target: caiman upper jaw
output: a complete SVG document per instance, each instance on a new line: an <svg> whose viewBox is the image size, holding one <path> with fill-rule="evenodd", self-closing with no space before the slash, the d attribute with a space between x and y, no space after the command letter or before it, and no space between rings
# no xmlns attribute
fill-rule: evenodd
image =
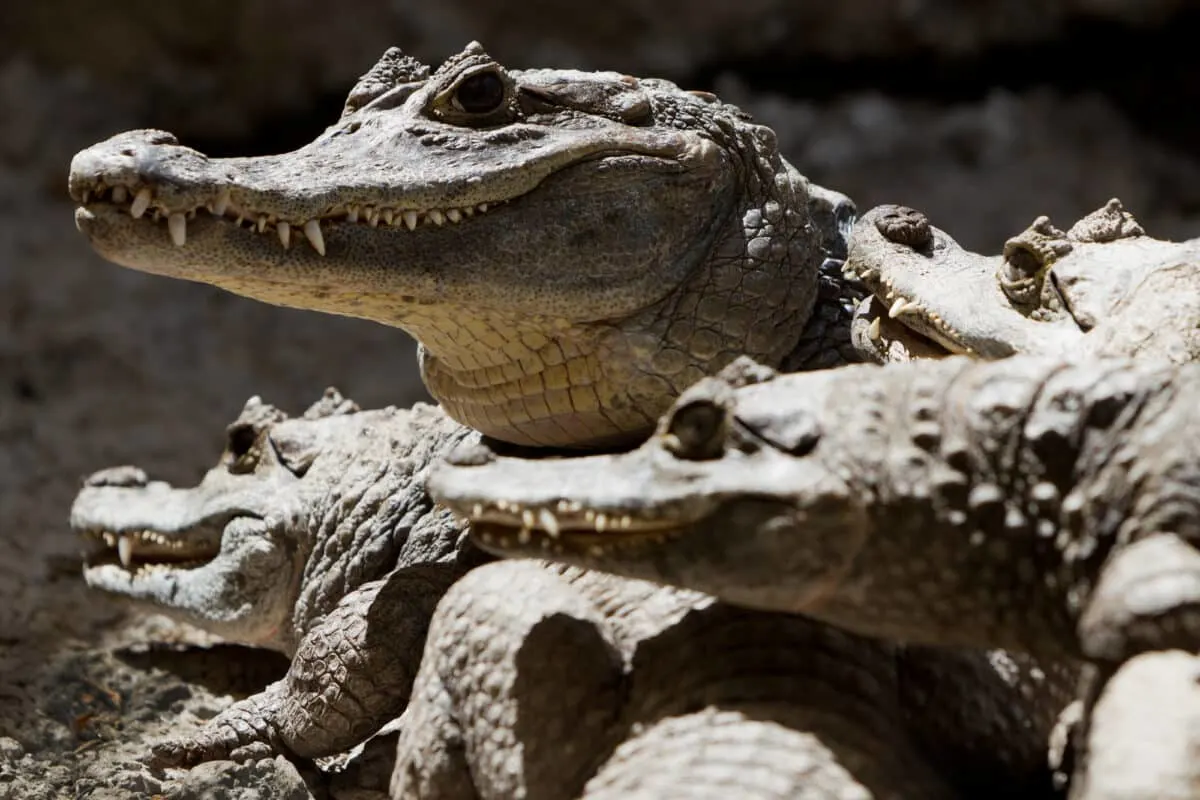
<svg viewBox="0 0 1200 800"><path fill-rule="evenodd" d="M317 196L312 203L286 202L287 210L264 206L256 191L244 185L232 167L179 144L172 135L159 131L130 131L77 154L70 167L69 192L82 209L76 216L76 226L83 230L88 214L105 205L136 219L166 224L162 235L179 247L186 246L188 225L201 211L245 231L276 236L284 250L290 246L294 233L303 236L315 252L325 256L326 248L322 225L332 223L359 224L373 228L383 225L413 231L420 225L454 225L505 200L466 205L419 209L350 202L323 201Z"/></svg>
<svg viewBox="0 0 1200 800"><path fill-rule="evenodd" d="M225 529L232 521L245 518L258 520L257 515L247 510L190 507L186 501L187 493L160 481L149 481L144 471L134 467L124 466L102 470L88 477L72 508L70 524L92 548L86 555L88 569L118 564L132 573L157 565L179 569L194 567L212 560L219 554Z"/></svg>
<svg viewBox="0 0 1200 800"><path fill-rule="evenodd" d="M637 453L618 456L600 455L568 459L522 459L514 465L521 476L510 481L509 458L498 458L485 447L476 444L451 454L447 463L432 470L426 484L433 498L472 523L472 536L483 548L500 554L539 551L551 554L592 554L647 542L660 542L684 533L719 507L720 497L692 492L685 481L677 484L678 491L649 499L635 490L639 480L612 479L588 493L592 500L588 507L569 497L583 493L585 476L629 472L620 468L624 459L638 459Z"/></svg>

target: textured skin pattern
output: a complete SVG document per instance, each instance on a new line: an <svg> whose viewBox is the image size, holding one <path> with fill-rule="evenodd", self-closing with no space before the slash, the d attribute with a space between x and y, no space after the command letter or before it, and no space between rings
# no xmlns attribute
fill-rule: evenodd
<svg viewBox="0 0 1200 800"><path fill-rule="evenodd" d="M1200 271L1200 240L1169 242L1150 237L1115 198L1065 231L1055 228L1047 217L1039 217L1026 230L1008 240L1001 255L989 258L965 250L918 211L890 204L867 211L855 226L844 273L863 282L873 293L872 302L862 304L852 326L857 351L866 359L883 363L954 352L992 358L1021 353L1059 356L1150 357L1183 364L1200 357L1200 296L1195 289Z"/></svg>
<svg viewBox="0 0 1200 800"><path fill-rule="evenodd" d="M1195 643L1200 629L1200 559L1193 549L1200 532L1200 465L1193 454L1200 437L1200 367L1110 360L1076 364L1018 356L984 365L964 359L786 375L735 390L721 378L705 381L683 395L654 438L631 454L563 460L477 459L477 466L438 467L428 484L435 497L476 520L481 542L497 552L539 554L607 571L697 589L751 607L809 613L861 633L908 641L1014 649L1054 657L1122 659L1142 650Z"/></svg>
<svg viewBox="0 0 1200 800"><path fill-rule="evenodd" d="M1200 663L1193 651L1167 650L1142 654L1128 661L1110 677L1092 676L1097 696L1087 724L1076 733L1087 741L1077 749L1083 754L1071 785L1070 800L1139 800L1144 797L1159 800L1187 800L1200 794Z"/></svg>
<svg viewBox="0 0 1200 800"><path fill-rule="evenodd" d="M479 567L452 588L438 608L401 736L392 797L567 798L951 798L969 787L987 790L970 796L1046 796L1048 777L1040 766L1051 716L1031 722L1033 730L1007 729L971 757L971 746L940 734L959 719L939 716L957 710L925 703L929 680L967 689L957 676L969 676L975 710L1037 708L982 658L936 650L900 651L879 641L860 638L798 616L741 611L700 594L570 569L551 569L535 562L512 561ZM995 718L1016 719L1011 709Z"/></svg>
<svg viewBox="0 0 1200 800"><path fill-rule="evenodd" d="M797 347L813 310L820 268L827 257L841 258L854 208L848 199L811 183L779 155L774 133L708 94L683 91L669 82L604 72L505 69L474 43L433 71L392 50L354 87L342 118L315 140L291 154L213 160L160 131L129 131L78 153L69 177L78 226L104 257L132 268L216 285L266 302L366 318L403 328L420 341L423 380L451 417L500 440L529 445L599 446L643 437L678 392L745 353L775 365Z"/></svg>
<svg viewBox="0 0 1200 800"><path fill-rule="evenodd" d="M157 609L251 643L282 650L293 658L287 675L261 693L234 704L200 730L157 748L153 758L158 765L188 765L220 758L249 759L275 752L311 757L330 755L353 746L403 712L434 607L449 585L480 559L476 552L463 549L465 526L434 506L421 486L431 461L472 434L431 406L362 412L333 392L301 418L291 419L254 398L229 430L230 444L219 465L195 488L179 489L151 481L132 467L103 471L92 478L76 500L71 522L82 531L151 531L169 541L218 535L221 552L200 568L176 567L139 556L126 568L101 551L86 572L91 584L154 604ZM276 548L289 555L283 567L259 574L246 571L237 552L261 553Z"/></svg>

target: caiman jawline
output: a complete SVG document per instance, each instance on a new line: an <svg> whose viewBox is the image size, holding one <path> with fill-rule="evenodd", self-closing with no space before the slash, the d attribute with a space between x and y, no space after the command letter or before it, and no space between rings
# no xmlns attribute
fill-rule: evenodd
<svg viewBox="0 0 1200 800"><path fill-rule="evenodd" d="M290 246L293 230L299 231L318 254L325 255L325 244L321 226L323 222L360 224L375 228L382 224L398 230L414 230L420 225L442 226L447 223L458 223L507 201L502 200L465 207L432 208L423 210L401 209L354 203L334 205L308 220L281 220L275 213L264 213L240 207L233 202L229 188L220 188L213 199L188 209L169 209L154 202L153 190L149 185L131 186L120 185L109 187L100 179L89 187L80 190L78 199L84 208L99 205L114 207L128 213L132 219L158 223L166 221L167 234L175 245L181 247L186 244L187 221L195 218L201 207L216 218L255 233L275 233L285 250Z"/></svg>
<svg viewBox="0 0 1200 800"><path fill-rule="evenodd" d="M895 287L893 283L873 270L854 270L847 261L842 272L846 277L862 281L872 293L875 299L886 311L888 318L896 321L906 329L947 351L947 355L961 355L974 356L974 352L938 314L927 309L917 300L907 297ZM869 331L871 338L878 341L882 335L880 317L872 321Z"/></svg>
<svg viewBox="0 0 1200 800"><path fill-rule="evenodd" d="M169 533L147 529L132 529L116 530L100 528L90 528L83 531L82 536L97 548L87 555L86 568L113 566L118 563L127 570L139 572L145 569L161 568L170 569L191 569L208 563L219 554L223 526L204 526L186 532Z"/></svg>
<svg viewBox="0 0 1200 800"><path fill-rule="evenodd" d="M564 500L558 503L556 512L544 507L535 509L522 507L516 503L501 501L493 505L476 504L467 516L472 525L472 535L482 545L500 550L524 549L534 543L546 552L561 553L569 550L586 551L594 554L626 545L647 542L662 542L681 534L694 519L679 515L665 517L648 509L638 512L608 513L591 509L583 510L579 504Z"/></svg>

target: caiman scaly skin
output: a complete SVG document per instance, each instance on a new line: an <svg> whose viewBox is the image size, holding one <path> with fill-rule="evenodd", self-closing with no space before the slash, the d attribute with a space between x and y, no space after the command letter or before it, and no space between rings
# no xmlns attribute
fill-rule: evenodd
<svg viewBox="0 0 1200 800"><path fill-rule="evenodd" d="M1058 707L1041 701L1065 690L1064 674L1050 676L998 653L929 651L861 637L801 616L739 609L700 593L589 571L516 560L481 566L453 586L438 606L401 734L392 798L653 798L684 798L933 800L937 798L1052 798L1044 744Z"/></svg>
<svg viewBox="0 0 1200 800"><path fill-rule="evenodd" d="M1001 796L1041 797L1049 784L1043 745L1072 679L999 654L902 648L853 636L796 616L741 610L701 594L558 565L507 561L465 571L485 558L468 544L463 523L428 498L422 481L432 459L478 436L430 406L363 412L332 392L301 418L292 419L254 398L228 430L227 452L195 488L174 488L128 466L105 470L91 477L74 504L73 524L95 547L85 574L89 583L240 641L284 651L293 659L286 677L154 750L152 764L164 767L285 754L316 759L349 749L406 710L392 797L625 797L674 789L674 797L786 798L801 787L819 797L948 798L1001 788Z"/></svg>
<svg viewBox="0 0 1200 800"><path fill-rule="evenodd" d="M840 259L855 209L847 198L812 184L779 155L773 131L709 94L683 91L669 82L606 72L505 69L474 42L435 71L390 49L350 93L342 117L311 143L293 152L259 157L212 159L158 130L126 132L80 152L71 163L69 189L79 206L75 221L101 255L128 268L213 284L270 303L365 318L402 328L420 341L423 380L451 417L497 439L525 445L600 446L643 438L679 391L744 353L776 365L799 348L817 366L846 341L825 335L830 313L817 313L819 271L828 258Z"/></svg>
<svg viewBox="0 0 1200 800"><path fill-rule="evenodd" d="M362 412L332 391L302 417L293 419L253 397L230 428L225 454L196 487L175 488L131 466L107 469L91 476L73 504L70 523L95 545L84 574L90 586L127 597L236 641L282 651L293 659L287 676L261 693L231 706L200 731L157 749L156 762L170 765L279 752L308 757L328 755L353 746L403 712L434 607L450 584L483 558L472 548L464 549L465 525L431 502L421 486L429 465L466 438L478 436L430 406Z"/></svg>
<svg viewBox="0 0 1200 800"><path fill-rule="evenodd" d="M541 556L622 575L696 589L749 607L804 613L864 634L932 644L1007 648L1043 656L1117 663L1141 651L1200 644L1200 433L1200 366L1106 358L1077 364L1023 355L987 364L964 358L781 375L745 360L687 390L663 419L655 436L627 455L532 459L501 458L474 442L431 471L428 486L434 498L472 521L472 535L491 552Z"/></svg>
<svg viewBox="0 0 1200 800"><path fill-rule="evenodd" d="M843 273L865 284L874 294L861 303L852 326L856 348L866 359L886 363L955 353L990 359L1025 353L1077 359L1093 356L1152 357L1184 364L1200 355L1200 240L1169 242L1150 237L1115 198L1063 232L1042 215L1024 232L1007 240L1002 255L988 258L965 250L918 211L898 205L880 206L865 213L855 226Z"/></svg>

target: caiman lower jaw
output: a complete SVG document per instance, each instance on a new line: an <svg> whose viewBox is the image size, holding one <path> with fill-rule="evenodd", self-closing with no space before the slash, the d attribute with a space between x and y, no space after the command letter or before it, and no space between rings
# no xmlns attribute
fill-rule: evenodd
<svg viewBox="0 0 1200 800"><path fill-rule="evenodd" d="M318 254L324 256L326 249L322 223L363 225L374 229L380 226L412 231L419 226L457 224L508 200L501 200L464 207L433 208L421 210L392 208L353 203L332 205L320 213L307 219L283 219L279 215L241 207L234 200L228 188L214 188L213 197L202 204L184 209L170 209L156 202L150 185L109 186L100 179L86 188L80 189L76 198L83 209L106 206L129 214L132 219L165 226L161 234L180 248L186 245L188 223L202 210L219 220L247 231L276 237L284 249L289 248L294 237L302 236Z"/></svg>
<svg viewBox="0 0 1200 800"><path fill-rule="evenodd" d="M86 557L85 571L99 568L120 566L135 576L149 570L183 570L194 569L210 562L220 551L222 526L206 526L184 533L168 533L147 529L112 530L99 528L85 529L81 535L95 547Z"/></svg>

